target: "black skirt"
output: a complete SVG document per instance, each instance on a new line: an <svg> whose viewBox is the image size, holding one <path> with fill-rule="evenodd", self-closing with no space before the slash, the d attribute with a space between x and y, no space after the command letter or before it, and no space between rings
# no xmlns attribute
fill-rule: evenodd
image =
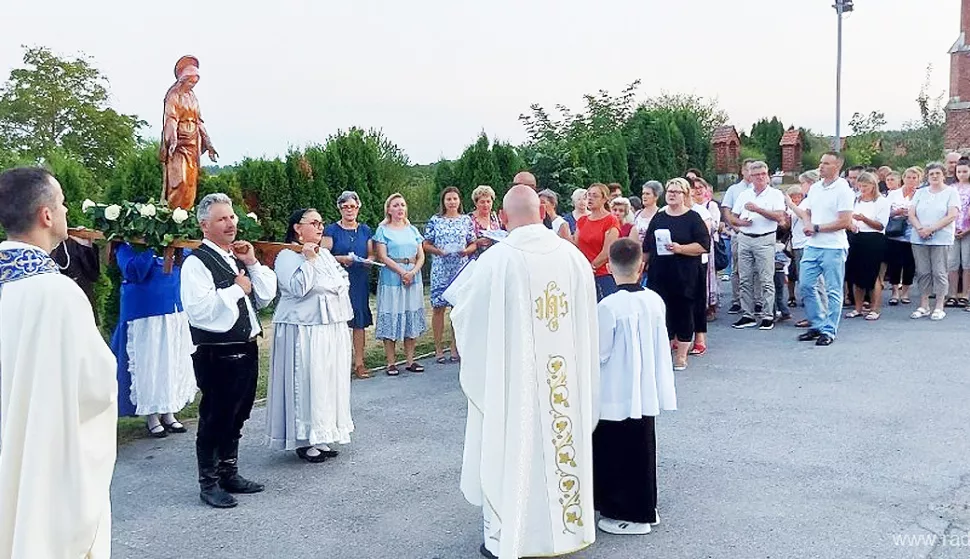
<svg viewBox="0 0 970 559"><path fill-rule="evenodd" d="M850 239L850 246L845 267L846 280L850 285L864 289L872 289L875 285L878 278L880 269L885 257L886 243L885 235L880 232L861 232L853 235Z"/></svg>
<svg viewBox="0 0 970 559"><path fill-rule="evenodd" d="M643 417L639 419L628 419L620 422L600 420L593 434L593 455L594 507L604 516L612 519L640 523L656 523L657 495L655 417Z"/></svg>

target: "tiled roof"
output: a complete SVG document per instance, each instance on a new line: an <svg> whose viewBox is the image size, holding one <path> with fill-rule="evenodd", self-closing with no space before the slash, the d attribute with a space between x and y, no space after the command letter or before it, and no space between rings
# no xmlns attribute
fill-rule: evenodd
<svg viewBox="0 0 970 559"><path fill-rule="evenodd" d="M737 132L734 126L720 126L713 132L712 141L713 144L724 143L734 140L738 140Z"/></svg>
<svg viewBox="0 0 970 559"><path fill-rule="evenodd" d="M784 133L781 139L780 144L782 146L793 146L797 145L801 142L800 137L800 132L794 129L790 129Z"/></svg>

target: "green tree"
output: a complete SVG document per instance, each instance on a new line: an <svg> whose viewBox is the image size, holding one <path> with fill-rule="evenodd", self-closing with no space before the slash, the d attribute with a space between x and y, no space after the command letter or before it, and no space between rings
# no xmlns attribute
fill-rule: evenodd
<svg viewBox="0 0 970 559"><path fill-rule="evenodd" d="M106 178L118 160L135 148L137 130L146 123L134 116L121 114L109 107L108 81L86 56L70 59L60 58L44 47L26 48L23 59L24 67L12 70L8 80L0 89L0 148L34 159L46 157L56 149L79 158L87 168L100 177Z"/></svg>
<svg viewBox="0 0 970 559"><path fill-rule="evenodd" d="M641 106L648 109L675 114L685 113L691 115L692 119L698 123L706 137L710 138L716 128L725 125L728 121L728 114L720 108L716 99L709 100L693 94L675 94L664 92L660 95L649 99Z"/></svg>
<svg viewBox="0 0 970 559"><path fill-rule="evenodd" d="M106 203L117 203L125 200L129 201L144 202L151 199L157 201L161 199L163 186L163 173L162 166L158 158L159 143L155 142L143 142L133 150L127 153L118 160L108 184L104 199L99 201Z"/></svg>
<svg viewBox="0 0 970 559"><path fill-rule="evenodd" d="M780 169L782 159L780 141L786 129L783 123L775 116L770 120L764 118L753 125L751 131L749 138L750 144L765 155L765 161L768 165L771 172Z"/></svg>

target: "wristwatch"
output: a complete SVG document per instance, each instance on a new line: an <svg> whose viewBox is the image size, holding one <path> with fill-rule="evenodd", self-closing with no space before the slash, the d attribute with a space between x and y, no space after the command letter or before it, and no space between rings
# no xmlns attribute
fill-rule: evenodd
<svg viewBox="0 0 970 559"><path fill-rule="evenodd" d="M818 224L814 224L813 226L813 230L815 233L819 233L820 232L820 228Z"/></svg>

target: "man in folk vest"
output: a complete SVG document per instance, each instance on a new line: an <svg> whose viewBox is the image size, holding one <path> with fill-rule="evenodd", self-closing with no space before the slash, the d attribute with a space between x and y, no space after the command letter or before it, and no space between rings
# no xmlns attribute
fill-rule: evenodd
<svg viewBox="0 0 970 559"><path fill-rule="evenodd" d="M237 500L231 495L262 492L265 486L243 478L238 472L238 450L243 424L249 417L255 398L258 370L258 350L256 339L261 330L256 311L270 303L276 296L277 280L275 272L257 262L252 244L236 240L237 220L230 198L224 194L209 194L198 204L197 215L204 237L202 245L185 259L181 272L181 295L184 309L188 316L193 343L197 346L193 361L197 384L202 394L196 448L202 501L216 508L236 507Z"/></svg>

